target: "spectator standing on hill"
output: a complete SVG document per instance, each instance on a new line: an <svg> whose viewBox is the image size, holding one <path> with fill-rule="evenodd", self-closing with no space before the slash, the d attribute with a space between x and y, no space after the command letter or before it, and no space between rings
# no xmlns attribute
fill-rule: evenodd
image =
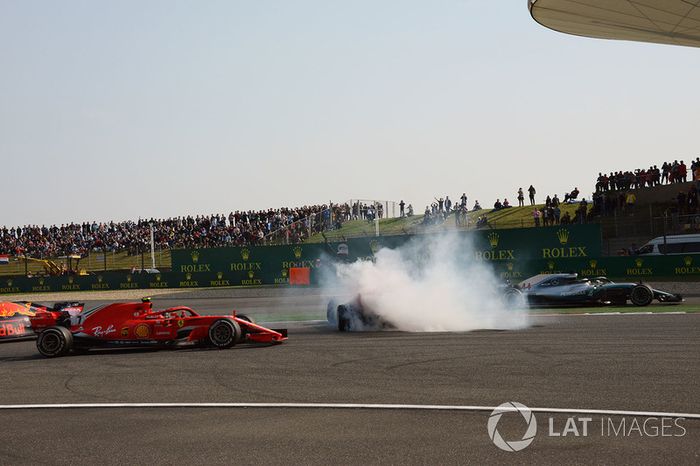
<svg viewBox="0 0 700 466"><path fill-rule="evenodd" d="M557 205L554 206L553 210L554 218L554 222L555 224L559 224L560 222L561 211L557 203Z"/></svg>
<svg viewBox="0 0 700 466"><path fill-rule="evenodd" d="M445 211L447 214L448 216L451 211L452 206L452 202L449 198L449 196L446 196L445 201Z"/></svg>
<svg viewBox="0 0 700 466"><path fill-rule="evenodd" d="M585 223L587 214L587 201L583 197L576 212L578 222L582 224Z"/></svg>
<svg viewBox="0 0 700 466"><path fill-rule="evenodd" d="M661 184L668 183L670 170L669 165L666 161L662 164L661 171Z"/></svg>
<svg viewBox="0 0 700 466"><path fill-rule="evenodd" d="M405 210L404 212L405 207L405 203L402 198L399 204L400 210L400 217L405 217Z"/></svg>
<svg viewBox="0 0 700 466"><path fill-rule="evenodd" d="M687 167L684 162L685 161L681 160L678 168L679 182L687 182Z"/></svg>
<svg viewBox="0 0 700 466"><path fill-rule="evenodd" d="M541 218L543 226L549 226L551 221L551 217L549 215L549 208L545 207L544 206L541 210Z"/></svg>
<svg viewBox="0 0 700 466"><path fill-rule="evenodd" d="M533 218L535 227L539 227L540 225L540 212L538 209L534 209L533 212Z"/></svg>
<svg viewBox="0 0 700 466"><path fill-rule="evenodd" d="M536 191L532 184L529 188L528 188L530 204L533 205L535 205L535 197Z"/></svg>
<svg viewBox="0 0 700 466"><path fill-rule="evenodd" d="M691 177L693 181L696 181L700 180L700 158L699 156L696 160L691 162Z"/></svg>
<svg viewBox="0 0 700 466"><path fill-rule="evenodd" d="M518 201L518 205L519 207L523 207L524 205L524 195L522 187L521 186L518 190L518 195L517 197Z"/></svg>
<svg viewBox="0 0 700 466"><path fill-rule="evenodd" d="M462 208L467 206L467 198L466 193L463 193L461 197L460 198Z"/></svg>

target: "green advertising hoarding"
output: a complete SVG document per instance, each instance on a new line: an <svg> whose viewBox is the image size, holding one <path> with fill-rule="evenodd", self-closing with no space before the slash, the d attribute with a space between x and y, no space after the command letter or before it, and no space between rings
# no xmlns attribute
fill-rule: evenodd
<svg viewBox="0 0 700 466"><path fill-rule="evenodd" d="M568 225L553 227L481 231L457 233L455 237L440 235L410 235L358 238L353 238L341 243L215 248L172 251L172 271L155 274L132 274L128 272L105 272L84 276L42 277L9 277L0 279L0 294L51 292L178 288L280 285L289 285L289 268L294 267L307 267L311 269L312 284L318 284L318 268L334 262L335 255L349 262L358 259L372 259L381 248L394 248L415 240L420 249L426 247L425 241L436 242L457 238L457 247L464 248L477 260L490 263L499 278L516 282L540 273L575 272L584 277L603 276L625 281L654 280L700 280L700 255L660 256L601 257L600 229L598 225Z"/></svg>
<svg viewBox="0 0 700 466"><path fill-rule="evenodd" d="M255 246L185 250L172 250L172 272L184 275L183 286L240 286L281 285L288 284L289 269L293 267L301 267L316 268L323 254L335 253L329 246L324 244L303 244L299 245L267 246Z"/></svg>
<svg viewBox="0 0 700 466"><path fill-rule="evenodd" d="M276 285L283 286L288 285L288 275L281 267L290 266L312 267L312 285L317 279L313 272L324 259L302 257L272 262L279 270L269 272L263 267L261 252L257 258L250 254L247 260L229 262L229 271L215 271L211 266L184 272L173 271L156 274L131 274L127 272L106 272L94 275L58 277L10 277L0 279L0 294L121 290L144 290L144 297L150 289ZM652 281L659 280L700 281L700 254L651 256L601 257L497 261L490 262L498 278L516 283L536 274L547 273L575 272L584 277L606 276L619 281Z"/></svg>
<svg viewBox="0 0 700 466"><path fill-rule="evenodd" d="M634 281L674 280L683 281L700 280L700 254L688 254L690 255L625 256L554 259L542 259L527 261L511 261L498 264L494 264L494 269L500 278L516 282L541 273L576 273L582 277L591 277L604 276L618 280Z"/></svg>

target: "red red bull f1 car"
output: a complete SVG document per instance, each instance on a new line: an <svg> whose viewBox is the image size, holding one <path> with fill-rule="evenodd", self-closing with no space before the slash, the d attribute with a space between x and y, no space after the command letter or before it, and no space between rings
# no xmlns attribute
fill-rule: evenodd
<svg viewBox="0 0 700 466"><path fill-rule="evenodd" d="M64 310L67 312L80 312L83 308L83 303L61 302L50 306L22 301L15 302L0 302L0 341L30 338L35 337L35 333L31 327L30 318L35 315L37 311L45 311L50 310L57 311Z"/></svg>
<svg viewBox="0 0 700 466"><path fill-rule="evenodd" d="M287 339L287 329L271 329L258 325L250 318L241 314L217 316L204 316L187 307L174 307L162 310L153 310L151 301L146 299L135 303L117 303L101 306L75 314L61 311L40 311L30 318L32 328L38 334L37 347L42 356L53 357L66 355L72 350L81 352L94 348L156 347L171 348L194 346L207 346L225 349L240 343L281 343Z"/></svg>

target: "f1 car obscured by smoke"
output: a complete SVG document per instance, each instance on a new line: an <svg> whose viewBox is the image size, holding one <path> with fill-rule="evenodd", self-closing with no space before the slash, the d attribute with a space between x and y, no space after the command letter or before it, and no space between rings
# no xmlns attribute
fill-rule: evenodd
<svg viewBox="0 0 700 466"><path fill-rule="evenodd" d="M83 308L83 304L75 302L59 302L51 306L23 301L9 302L0 302L0 341L29 338L33 338L36 335L31 326L30 317L34 316L36 312L49 310L58 311L64 310L68 313L79 313Z"/></svg>
<svg viewBox="0 0 700 466"><path fill-rule="evenodd" d="M509 299L518 300L525 298L525 302L531 307L552 306L621 305L625 305L628 301L637 306L646 306L652 303L655 299L663 303L682 303L682 295L661 291L642 283L616 283L604 277L586 278L579 278L575 272L565 274L542 274L531 277L514 286L507 287L504 292Z"/></svg>
<svg viewBox="0 0 700 466"><path fill-rule="evenodd" d="M327 312L327 319L330 326L342 332L353 331L393 329L397 326L381 317L362 301L361 295L358 295L350 301L343 303L338 303L337 299L333 299L328 303Z"/></svg>

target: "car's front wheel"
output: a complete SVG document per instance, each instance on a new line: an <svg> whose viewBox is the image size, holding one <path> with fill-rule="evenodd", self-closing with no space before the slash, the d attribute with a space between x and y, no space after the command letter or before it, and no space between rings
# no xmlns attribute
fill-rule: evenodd
<svg viewBox="0 0 700 466"><path fill-rule="evenodd" d="M236 322L229 319L220 319L211 324L208 333L210 344L221 349L225 349L234 346L239 339L241 334L241 330L239 325Z"/></svg>
<svg viewBox="0 0 700 466"><path fill-rule="evenodd" d="M639 306L646 306L650 304L653 300L653 292L649 286L640 284L633 287L630 293L630 300L634 305Z"/></svg>
<svg viewBox="0 0 700 466"><path fill-rule="evenodd" d="M42 355L49 358L63 356L69 352L73 345L73 337L70 331L64 327L57 326L55 327L50 327L41 332L37 339L37 348Z"/></svg>

